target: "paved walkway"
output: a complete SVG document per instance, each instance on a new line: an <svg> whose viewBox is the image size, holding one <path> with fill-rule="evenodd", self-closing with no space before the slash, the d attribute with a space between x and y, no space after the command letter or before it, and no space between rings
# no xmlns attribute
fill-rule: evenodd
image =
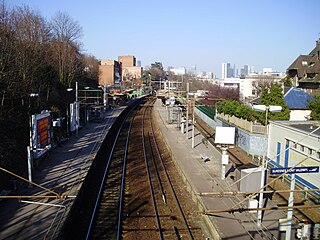
<svg viewBox="0 0 320 240"><path fill-rule="evenodd" d="M168 124L166 120L167 118L167 112L166 108L162 106L158 99L154 107L161 131L164 138L171 151L173 157L180 172L184 177L188 189L192 192L194 201L196 201L200 209L205 210L222 210L229 209L237 205L239 201L243 200L242 196L233 197L221 195L222 196L200 196L200 193L218 193L226 191L238 191L234 181L230 176L221 181L221 154L215 147L210 144L206 145L202 143L203 136L195 129L194 147L192 150L192 131L190 126L188 140L186 134L177 128L177 124ZM241 213L217 213L212 216L204 215L210 234L213 239L263 239L257 232L265 232L268 237L274 236L274 239L284 239L284 233L278 232L278 220L281 218L286 218L285 212L279 211L269 211L264 214L263 225L259 228L256 223L258 214L245 212ZM200 157L204 155L208 156L208 161ZM274 206L269 200L267 207ZM248 207L247 201L243 207ZM264 238L268 240L273 238Z"/></svg>
<svg viewBox="0 0 320 240"><path fill-rule="evenodd" d="M8 199L1 202L0 207L1 216L0 221L0 239L53 239L59 231L59 228L64 220L80 188L86 174L102 142L110 127L123 108L112 110L107 110L103 123L90 123L79 131L78 136L73 135L67 142L53 151L48 158L43 160L39 165L34 174L34 182L44 187L52 190L58 193L67 195L70 197L63 200L42 198L38 199L34 198L28 199ZM15 194L20 195L54 195L37 187L32 187L20 191Z"/></svg>

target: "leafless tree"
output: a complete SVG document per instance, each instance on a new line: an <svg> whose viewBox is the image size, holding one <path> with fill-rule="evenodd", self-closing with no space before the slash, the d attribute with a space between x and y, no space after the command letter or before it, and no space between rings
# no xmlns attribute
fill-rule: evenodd
<svg viewBox="0 0 320 240"><path fill-rule="evenodd" d="M273 77L269 76L263 76L263 77L256 80L252 82L253 89L255 93L256 96L260 96L262 92L262 89L266 88L270 88L271 84L275 82Z"/></svg>
<svg viewBox="0 0 320 240"><path fill-rule="evenodd" d="M92 55L83 54L82 58L83 60L84 66L84 70L88 78L98 81L99 71L99 61Z"/></svg>
<svg viewBox="0 0 320 240"><path fill-rule="evenodd" d="M208 97L216 99L228 99L239 100L239 93L238 89L226 87L222 87L218 85L213 85L207 89L208 91Z"/></svg>
<svg viewBox="0 0 320 240"><path fill-rule="evenodd" d="M82 35L82 29L80 25L75 21L66 13L58 12L51 21L51 32L53 36L54 42L54 47L55 53L54 58L57 63L59 75L59 81L68 87L70 87L78 71L82 71L80 48L80 42L78 41Z"/></svg>

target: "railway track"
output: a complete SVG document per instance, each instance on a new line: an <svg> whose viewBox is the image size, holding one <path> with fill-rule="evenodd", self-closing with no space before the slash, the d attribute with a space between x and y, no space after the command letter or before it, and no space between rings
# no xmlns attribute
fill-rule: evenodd
<svg viewBox="0 0 320 240"><path fill-rule="evenodd" d="M113 135L107 135L106 141L98 152L97 157L89 171L84 184L76 200L60 238L65 239L171 239L185 238L190 239L198 239L203 236L200 228L190 221L194 214L190 209L190 198L182 194L181 183L172 180L165 165L159 145L163 145L158 141L156 130L152 123L152 106L155 100L153 97L146 102L142 101L131 111L119 117L123 120L116 121L116 126L109 130ZM178 198L181 194L184 201L182 205ZM183 207L188 207L187 216L184 211ZM181 190L177 195L175 187Z"/></svg>
<svg viewBox="0 0 320 240"><path fill-rule="evenodd" d="M137 150L138 146L143 149L143 160L140 154L136 154L131 160L132 166L136 166L133 171L133 177L128 185L127 196L127 204L125 212L124 231L123 239L189 239L194 239L193 230L198 238L202 234L199 228L195 227L191 229L181 203L176 192L175 188L179 188L178 183L173 181L169 175L166 165L159 148L162 144L158 142L157 137L159 135L153 124L152 115L152 107L155 100L150 100L141 110L135 121L136 132L131 136L136 136L136 142L131 148ZM141 187L139 191L134 187L138 183ZM144 173L146 175L138 177L138 173Z"/></svg>
<svg viewBox="0 0 320 240"><path fill-rule="evenodd" d="M122 214L122 210L124 186L126 165L128 145L133 116L133 112L130 112L121 126L121 131L118 131L112 150L106 169L101 182L99 192L91 218L86 237L86 239L120 239L121 234Z"/></svg>

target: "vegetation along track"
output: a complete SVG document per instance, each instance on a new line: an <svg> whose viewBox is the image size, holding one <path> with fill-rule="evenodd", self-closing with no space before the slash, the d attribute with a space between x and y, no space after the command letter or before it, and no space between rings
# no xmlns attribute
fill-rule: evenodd
<svg viewBox="0 0 320 240"><path fill-rule="evenodd" d="M182 180L178 177L171 159L164 152L164 145L160 140L158 131L154 125L152 115L153 104L155 99L150 99L141 109L135 117L133 125L129 147L128 162L126 184L126 192L124 214L123 239L193 239L203 239L202 232L195 222L196 216L194 214L191 200L183 186Z"/></svg>

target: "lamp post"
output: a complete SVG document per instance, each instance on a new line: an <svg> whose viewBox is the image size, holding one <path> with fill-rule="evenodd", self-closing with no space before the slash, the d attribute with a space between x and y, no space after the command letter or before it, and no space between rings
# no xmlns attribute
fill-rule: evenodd
<svg viewBox="0 0 320 240"><path fill-rule="evenodd" d="M29 110L28 108L29 114L29 127L30 129L29 146L27 146L28 160L28 179L31 183L32 181L33 163L34 156L33 150L33 127L32 114L31 103L31 99L35 97L37 97L40 95L37 93L33 93L29 94Z"/></svg>
<svg viewBox="0 0 320 240"><path fill-rule="evenodd" d="M281 106L276 106L272 105L268 106L264 105L253 105L253 109L256 111L261 112L265 112L265 121L266 133L268 133L267 128L268 130L268 112L281 112L282 108ZM265 171L267 167L267 161L263 161L261 168L261 174L260 191L261 191L259 194L259 209L263 208L263 189L265 181ZM262 210L258 210L258 217L257 222L258 226L260 226L262 222Z"/></svg>
<svg viewBox="0 0 320 240"><path fill-rule="evenodd" d="M67 137L69 137L70 132L70 128L69 124L70 126L69 120L70 122L70 109L69 111L70 106L69 97L69 93L73 91L73 88L68 88L66 89L68 93L67 96L67 109L66 114L67 120L66 118L67 130Z"/></svg>
<svg viewBox="0 0 320 240"><path fill-rule="evenodd" d="M268 118L268 112L281 112L282 108L281 106L269 105L271 106L261 105L253 105L253 109L256 111L261 112L265 112L265 125L267 128Z"/></svg>
<svg viewBox="0 0 320 240"><path fill-rule="evenodd" d="M188 140L189 136L189 132L188 134L189 126L189 115L188 117L189 113L189 82L187 82L187 102L186 100L187 106L186 121L186 137Z"/></svg>
<svg viewBox="0 0 320 240"><path fill-rule="evenodd" d="M88 121L87 117L88 119L87 115L88 117L87 110L87 106L86 108L87 104L87 91L91 88L87 86L88 87L84 87L85 101L84 105L85 109L85 125L86 125Z"/></svg>

